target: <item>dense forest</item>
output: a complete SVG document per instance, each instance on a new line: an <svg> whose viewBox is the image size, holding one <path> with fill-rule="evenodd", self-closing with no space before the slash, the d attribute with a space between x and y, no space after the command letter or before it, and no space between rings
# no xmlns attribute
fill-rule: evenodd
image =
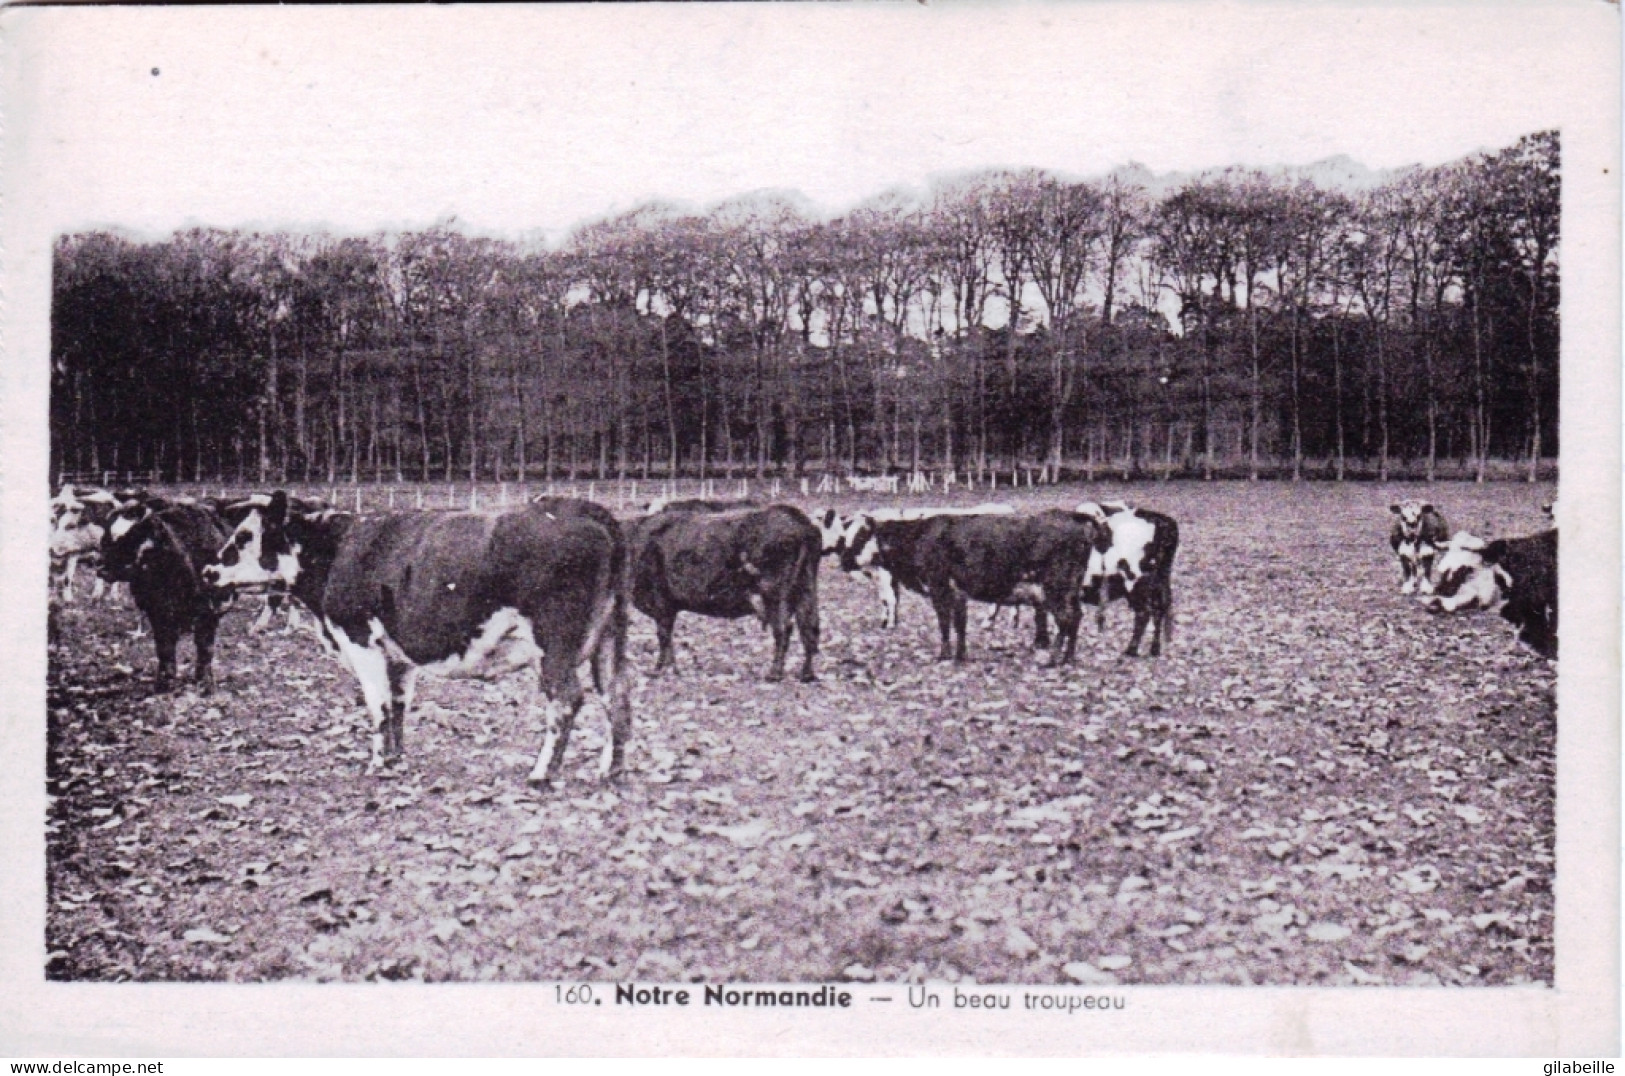
<svg viewBox="0 0 1625 1076"><path fill-rule="evenodd" d="M1301 477L1457 473L1484 479L1492 461L1512 461L1529 477L1557 455L1560 164L1557 132L1539 132L1502 149L1357 185L1320 182L1303 173L1232 168L1160 184L1133 170L1079 183L1037 170L993 170L937 183L927 195L883 194L835 219L815 218L795 196L758 192L694 213L659 203L579 227L556 247L467 235L454 222L415 232L365 237L195 229L149 243L102 231L60 236L54 252L51 421L53 472L145 472L167 480L370 481L644 477L1033 469L1049 480L1112 467L1127 473Z"/></svg>

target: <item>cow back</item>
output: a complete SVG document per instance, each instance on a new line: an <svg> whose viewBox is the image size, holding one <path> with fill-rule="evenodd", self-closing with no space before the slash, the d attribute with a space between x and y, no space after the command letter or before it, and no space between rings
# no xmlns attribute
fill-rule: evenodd
<svg viewBox="0 0 1625 1076"><path fill-rule="evenodd" d="M750 596L780 589L793 600L815 578L821 549L820 532L798 508L781 505L760 509L717 511L665 511L635 521L629 528L633 602L647 613L663 604L704 615L731 618L752 615L756 610Z"/></svg>
<svg viewBox="0 0 1625 1076"><path fill-rule="evenodd" d="M945 516L926 521L916 554L928 587L934 587L950 580L973 600L998 603L1007 600L1019 584L1036 582L1063 595L1074 593L1081 587L1100 528L1087 518L1061 510L1026 516Z"/></svg>
<svg viewBox="0 0 1625 1076"><path fill-rule="evenodd" d="M533 508L504 514L415 512L356 519L340 543L324 585L319 612L353 639L367 638L375 620L414 663L427 664L461 652L497 611L510 607L533 621L560 616L578 618L584 630L595 601L612 586L619 534L584 514L551 516Z"/></svg>

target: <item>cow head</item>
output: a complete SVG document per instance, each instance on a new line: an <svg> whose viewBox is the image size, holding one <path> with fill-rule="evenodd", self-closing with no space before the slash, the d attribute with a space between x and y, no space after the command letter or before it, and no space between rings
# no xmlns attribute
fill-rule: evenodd
<svg viewBox="0 0 1625 1076"><path fill-rule="evenodd" d="M153 514L169 507L169 502L161 498L148 495L142 495L135 498L121 502L111 516L107 526L107 538L109 542L118 542L137 525Z"/></svg>
<svg viewBox="0 0 1625 1076"><path fill-rule="evenodd" d="M124 523L116 535L110 529L103 540L98 575L108 583L132 582L141 571L151 568L156 558L160 555L158 534L149 512L132 522L121 513L114 521Z"/></svg>
<svg viewBox="0 0 1625 1076"><path fill-rule="evenodd" d="M821 535L821 551L824 556L835 555L839 553L842 547L841 543L847 524L834 508L828 508L815 520Z"/></svg>
<svg viewBox="0 0 1625 1076"><path fill-rule="evenodd" d="M1404 537L1414 540L1420 536L1424 516L1435 511L1434 507L1431 503L1410 500L1390 505L1390 511L1396 518L1396 526Z"/></svg>
<svg viewBox="0 0 1625 1076"><path fill-rule="evenodd" d="M203 569L203 580L211 587L237 589L261 589L274 585L292 588L300 573L300 545L291 532L299 517L290 514L288 497L282 490L268 496L258 495L228 507L226 511L227 522L236 524L214 563Z"/></svg>
<svg viewBox="0 0 1625 1076"><path fill-rule="evenodd" d="M875 562L881 552L876 521L861 513L852 518L841 538L839 552L841 569L848 572L865 570Z"/></svg>

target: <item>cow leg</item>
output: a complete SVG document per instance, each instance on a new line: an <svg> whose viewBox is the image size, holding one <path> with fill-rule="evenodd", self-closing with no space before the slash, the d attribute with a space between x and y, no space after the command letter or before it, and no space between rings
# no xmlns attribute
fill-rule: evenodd
<svg viewBox="0 0 1625 1076"><path fill-rule="evenodd" d="M1055 617L1059 638L1056 645L1052 649L1049 667L1058 667L1070 662L1075 652L1076 640L1081 618L1081 608L1074 603L1063 603L1060 607L1047 613L1041 606L1036 610L1036 614L1042 621L1048 614Z"/></svg>
<svg viewBox="0 0 1625 1076"><path fill-rule="evenodd" d="M263 604L260 613L251 626L251 631L262 632L268 628L272 621L275 612L271 599L267 598Z"/></svg>
<svg viewBox="0 0 1625 1076"><path fill-rule="evenodd" d="M791 623L787 599L781 593L774 596L766 608L767 620L773 636L774 644L774 654L771 667L766 677L767 682L780 682L784 676L784 668L791 638Z"/></svg>
<svg viewBox="0 0 1625 1076"><path fill-rule="evenodd" d="M656 667L656 672L674 667L673 644L673 635L678 613L674 610L664 610L653 616L656 626L659 651Z"/></svg>
<svg viewBox="0 0 1625 1076"><path fill-rule="evenodd" d="M1431 595L1435 589L1432 579L1434 557L1433 553L1419 556L1416 568L1417 590L1420 595Z"/></svg>
<svg viewBox="0 0 1625 1076"><path fill-rule="evenodd" d="M158 667L155 685L158 691L167 691L171 686L176 674L176 655L180 633L179 628L168 623L153 622L153 632L158 661Z"/></svg>
<svg viewBox="0 0 1625 1076"><path fill-rule="evenodd" d="M628 683L621 650L624 645L607 638L600 642L598 659L595 663L595 670L601 670L602 683L601 692L608 692L607 715L609 723L609 734L600 761L600 778L607 781L614 781L621 776L624 766L625 746L629 739L631 728L631 713Z"/></svg>
<svg viewBox="0 0 1625 1076"><path fill-rule="evenodd" d="M798 678L801 682L812 682L817 679L813 667L813 659L819 649L820 635L820 623L815 590L810 590L801 596L795 610L795 624L801 640L804 658ZM895 624L895 600L896 594L894 589L893 623Z"/></svg>
<svg viewBox="0 0 1625 1076"><path fill-rule="evenodd" d="M954 612L953 597L952 593L941 593L934 591L930 595L939 624L940 642L938 661L948 661L952 659L951 634Z"/></svg>
<svg viewBox="0 0 1625 1076"><path fill-rule="evenodd" d="M74 601L73 584L76 575L78 560L78 555L71 555L66 558L66 563L61 575L62 585L62 599L64 603L70 604Z"/></svg>
<svg viewBox="0 0 1625 1076"><path fill-rule="evenodd" d="M107 584L100 574L96 574L93 578L94 579L92 592L89 600L94 603L100 602L107 588Z"/></svg>
<svg viewBox="0 0 1625 1076"><path fill-rule="evenodd" d="M962 663L966 658L966 639L968 614L967 605L967 600L963 594L956 591L953 596L953 623L957 636L957 644L954 660Z"/></svg>
<svg viewBox="0 0 1625 1076"><path fill-rule="evenodd" d="M213 653L218 624L218 619L210 614L198 617L193 628L194 647L196 652L194 678L200 693L207 695L213 693L215 683L212 667Z"/></svg>
<svg viewBox="0 0 1625 1076"><path fill-rule="evenodd" d="M1038 649L1045 649L1050 647L1051 643L1049 628L1049 616L1042 607L1034 607L1035 625L1034 647Z"/></svg>
<svg viewBox="0 0 1625 1076"><path fill-rule="evenodd" d="M389 729L392 691L389 661L381 647L372 645L360 645L353 642L343 630L333 626L329 621L330 632L344 662L357 678L365 706L372 724L371 755L367 771L375 772L394 756L387 751L386 736Z"/></svg>
<svg viewBox="0 0 1625 1076"><path fill-rule="evenodd" d="M561 766L576 717L584 701L584 693L576 673L573 648L550 646L543 658L541 673L542 689L547 698L546 709L546 730L544 743L528 779L529 783L543 789L550 788Z"/></svg>
<svg viewBox="0 0 1625 1076"><path fill-rule="evenodd" d="M388 710L383 726L383 753L386 758L400 758L404 753L404 715L410 707L415 688L417 668L410 663L396 660L387 660L386 665L389 693Z"/></svg>
<svg viewBox="0 0 1625 1076"><path fill-rule="evenodd" d="M1416 581L1414 577L1414 568L1410 557L1405 553L1401 553L1399 557L1401 569L1401 594L1411 594L1416 588Z"/></svg>
<svg viewBox="0 0 1625 1076"><path fill-rule="evenodd" d="M875 573L878 594L882 609L882 628L892 629L896 627L899 595L892 574L884 569L877 569Z"/></svg>
<svg viewBox="0 0 1625 1076"><path fill-rule="evenodd" d="M1132 637L1125 654L1131 657L1138 656L1139 647L1146 628L1152 618L1147 599L1149 592L1148 588L1137 588L1129 593L1129 603L1134 615L1134 623ZM1153 645L1152 656L1156 656L1159 651L1155 639Z"/></svg>
<svg viewBox="0 0 1625 1076"><path fill-rule="evenodd" d="M1169 589L1166 579L1162 581L1149 592L1153 622L1153 635L1149 655L1153 657L1160 657L1165 633L1168 614L1171 604Z"/></svg>

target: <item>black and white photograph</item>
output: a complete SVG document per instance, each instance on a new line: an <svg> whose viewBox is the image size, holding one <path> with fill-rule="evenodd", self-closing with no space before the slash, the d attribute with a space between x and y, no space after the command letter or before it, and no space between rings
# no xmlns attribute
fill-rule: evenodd
<svg viewBox="0 0 1625 1076"><path fill-rule="evenodd" d="M331 9L118 8L8 10L5 601L19 629L7 643L5 878L8 1003L0 1054L189 1042L210 1053L300 1052L672 1052L721 1034L736 1052L1046 1052L1100 1048L1329 1053L1617 1052L1619 427L1618 9L1579 3L1495 7L905 4ZM276 987L265 1018L201 1031L186 1006L254 1007L241 985ZM348 983L376 1026L339 1021L314 985ZM513 1029L515 1047L457 1045L482 1018ZM50 1029L29 1023L24 998L58 1014ZM445 990L494 983L503 1003ZM112 988L110 1013L74 989Z"/></svg>

